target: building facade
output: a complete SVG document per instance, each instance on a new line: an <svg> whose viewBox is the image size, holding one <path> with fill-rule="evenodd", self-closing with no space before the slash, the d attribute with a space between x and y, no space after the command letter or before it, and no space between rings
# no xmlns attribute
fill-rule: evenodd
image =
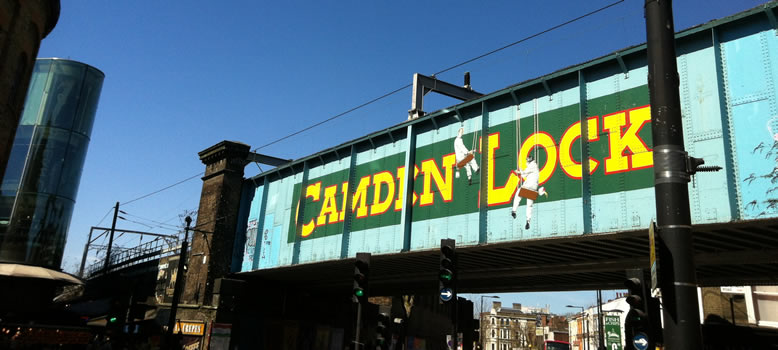
<svg viewBox="0 0 778 350"><path fill-rule="evenodd" d="M548 308L523 307L520 303L513 303L511 307L503 307L501 302L493 302L490 312L484 312L480 315L482 350L520 350L537 348L546 340L556 340L567 341L567 324L564 317L551 315Z"/></svg>
<svg viewBox="0 0 778 350"><path fill-rule="evenodd" d="M84 63L59 59L38 59L35 64L22 116L15 134L7 168L0 187L0 262L40 266L59 270L65 243L104 77L101 71Z"/></svg>
<svg viewBox="0 0 778 350"><path fill-rule="evenodd" d="M568 322L569 334L569 341L571 345L571 350L594 350L599 348L600 342L600 317L597 305L587 308L570 318ZM626 298L620 297L601 304L603 328L603 340L607 349L623 349L625 345L624 331L623 327L627 313L630 308L626 302Z"/></svg>
<svg viewBox="0 0 778 350"><path fill-rule="evenodd" d="M741 326L752 326L774 328L778 328L778 286L736 286L706 287L698 288L700 307L700 323L710 323L725 322Z"/></svg>

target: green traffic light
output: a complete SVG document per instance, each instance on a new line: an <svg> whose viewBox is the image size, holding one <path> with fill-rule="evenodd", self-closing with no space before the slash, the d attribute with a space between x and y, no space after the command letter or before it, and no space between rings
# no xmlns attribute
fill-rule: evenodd
<svg viewBox="0 0 778 350"><path fill-rule="evenodd" d="M439 275L440 279L445 281L449 281L449 282L453 280L453 273L451 270L443 268L439 271Z"/></svg>
<svg viewBox="0 0 778 350"><path fill-rule="evenodd" d="M117 318L115 317L111 317L109 320L109 322L113 323L117 321Z"/></svg>
<svg viewBox="0 0 778 350"><path fill-rule="evenodd" d="M363 297L364 295L364 290L360 288L354 290L354 295L358 297Z"/></svg>

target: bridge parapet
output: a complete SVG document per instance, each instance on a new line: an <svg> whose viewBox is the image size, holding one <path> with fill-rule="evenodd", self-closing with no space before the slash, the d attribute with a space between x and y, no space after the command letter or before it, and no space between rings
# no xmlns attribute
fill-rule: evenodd
<svg viewBox="0 0 778 350"><path fill-rule="evenodd" d="M169 238L164 240L158 239L138 245L138 246L128 248L118 247L113 247L107 270L105 268L105 260L99 260L89 265L84 274L85 279L90 279L100 275L113 272L135 265L149 261L169 256L180 254L181 242L177 239L171 239ZM99 249L99 246L94 247Z"/></svg>

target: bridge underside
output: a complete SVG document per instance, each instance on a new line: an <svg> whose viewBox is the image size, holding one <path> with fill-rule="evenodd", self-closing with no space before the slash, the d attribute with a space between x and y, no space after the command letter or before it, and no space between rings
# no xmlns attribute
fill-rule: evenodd
<svg viewBox="0 0 778 350"><path fill-rule="evenodd" d="M649 268L649 243L647 230L511 242L457 248L459 263L459 293L474 293L593 290L598 289L623 289L626 268ZM778 220L771 219L722 224L694 225L694 250L698 285L705 286L778 284ZM370 285L372 295L387 295L436 293L439 256L438 250L424 251L373 256L371 262ZM349 293L352 283L354 258L238 273L238 277L262 284L283 285L289 288Z"/></svg>

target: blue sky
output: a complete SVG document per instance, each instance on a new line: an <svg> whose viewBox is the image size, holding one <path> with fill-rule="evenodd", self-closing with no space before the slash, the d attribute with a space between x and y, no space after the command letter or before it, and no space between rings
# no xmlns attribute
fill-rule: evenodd
<svg viewBox="0 0 778 350"><path fill-rule="evenodd" d="M255 148L410 83L413 73L430 74L615 2L611 0L567 1L558 0L530 1L238 1L91 1L63 0L60 19L54 31L42 42L38 57L61 57L85 62L102 70L106 75L62 265L67 271L78 265L90 226L110 226L110 216L101 221L116 201L127 202L204 171L196 153L222 140L240 141ZM460 85L464 71L471 71L473 89L486 93L646 41L642 0L625 1L597 14L443 74L437 77ZM258 151L279 157L296 159L406 120L411 98L407 89L310 131ZM174 234L168 225L180 225L182 212L197 209L201 182L196 178L170 189L122 207L132 221L119 221L118 228ZM692 0L675 2L675 22L677 31L763 4L752 0ZM551 304L554 312L566 312L564 304L593 305L594 292L503 295L503 303L519 302L533 306ZM443 97L425 98L425 110L429 112L457 103ZM137 237L121 237L116 243L129 246L140 242ZM246 168L248 177L260 171L253 165Z"/></svg>

